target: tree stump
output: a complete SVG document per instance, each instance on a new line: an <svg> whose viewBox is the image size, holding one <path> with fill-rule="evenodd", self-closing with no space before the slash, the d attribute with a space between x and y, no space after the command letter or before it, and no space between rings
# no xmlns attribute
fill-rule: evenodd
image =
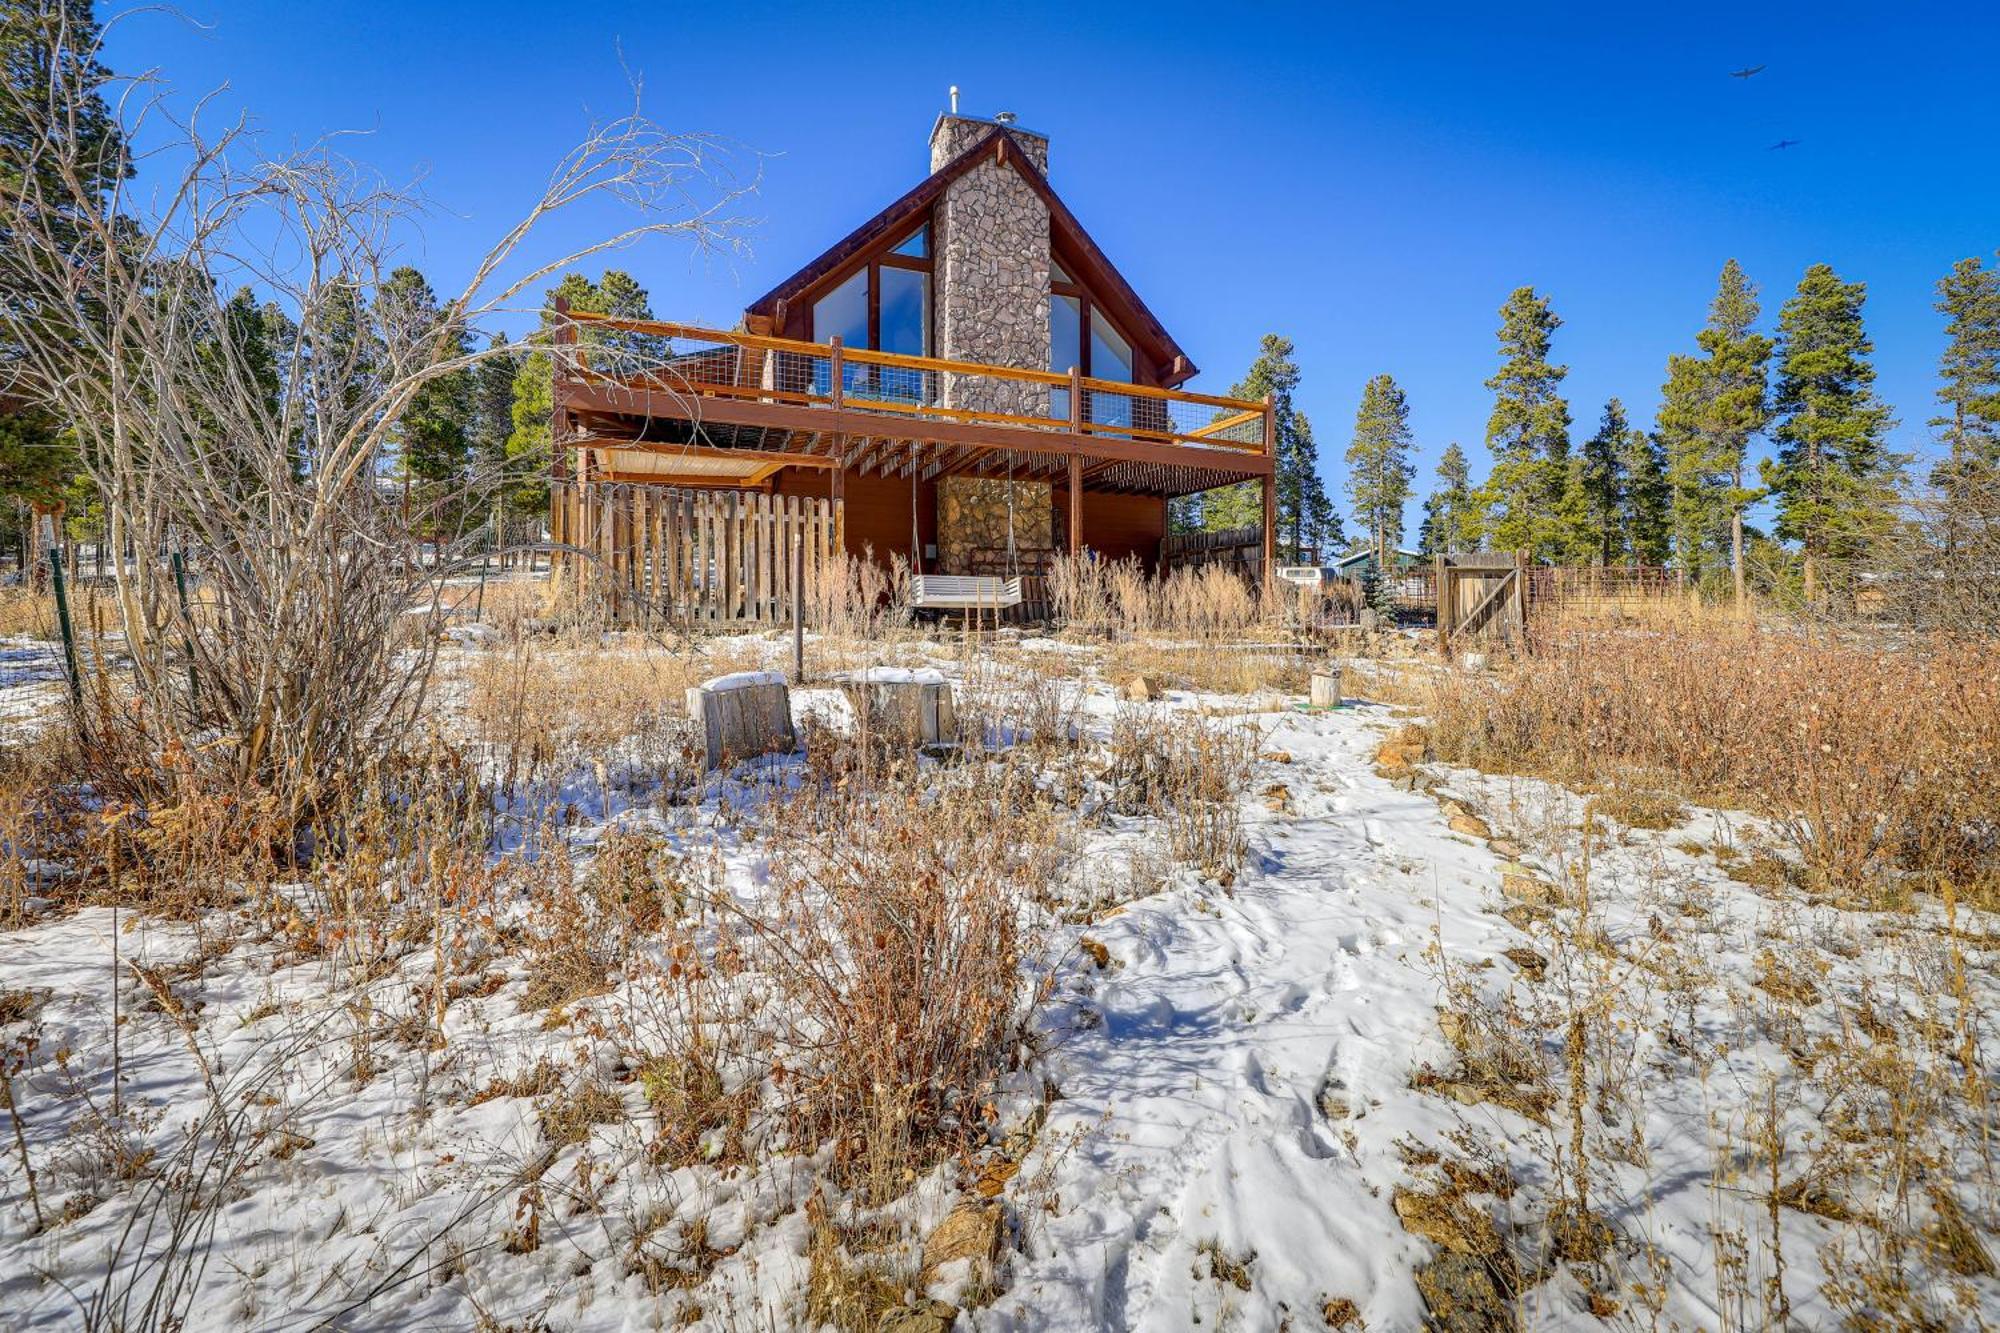
<svg viewBox="0 0 2000 1333"><path fill-rule="evenodd" d="M686 699L689 715L703 730L706 769L710 771L731 767L742 760L774 753L791 753L797 746L787 687L780 672L746 672L715 678L687 690Z"/></svg>
<svg viewBox="0 0 2000 1333"><path fill-rule="evenodd" d="M1337 662L1329 665L1315 668L1310 677L1310 705L1315 708L1330 708L1338 706L1341 700L1342 668Z"/></svg>
<svg viewBox="0 0 2000 1333"><path fill-rule="evenodd" d="M954 743L959 738L952 689L940 671L877 667L850 673L840 678L841 686L854 710L857 730L912 746Z"/></svg>

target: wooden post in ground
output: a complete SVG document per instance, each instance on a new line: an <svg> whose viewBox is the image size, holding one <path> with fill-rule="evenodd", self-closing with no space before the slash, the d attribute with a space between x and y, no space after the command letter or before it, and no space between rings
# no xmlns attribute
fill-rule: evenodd
<svg viewBox="0 0 2000 1333"><path fill-rule="evenodd" d="M1447 555L1441 552L1434 557L1435 578L1434 591L1436 632L1440 652L1447 658L1450 654L1450 639L1455 596L1450 587L1449 562Z"/></svg>
<svg viewBox="0 0 2000 1333"><path fill-rule="evenodd" d="M794 659L793 684L801 684L804 680L803 664L805 599L804 595L805 577L805 542L793 542L794 565L793 570L791 608L793 621L793 653Z"/></svg>
<svg viewBox="0 0 2000 1333"><path fill-rule="evenodd" d="M1530 552L1524 548L1516 551L1515 567L1516 575L1514 592L1516 621L1521 635L1521 645L1524 650L1528 647L1528 581L1530 569Z"/></svg>

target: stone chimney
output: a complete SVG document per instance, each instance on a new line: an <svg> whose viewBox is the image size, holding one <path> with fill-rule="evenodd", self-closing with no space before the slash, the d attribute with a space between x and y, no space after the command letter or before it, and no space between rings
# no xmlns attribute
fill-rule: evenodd
<svg viewBox="0 0 2000 1333"><path fill-rule="evenodd" d="M930 136L930 170L934 173L997 124L1005 125L1039 170L1047 174L1049 142L1047 136L1024 128L1014 121L1012 114L1004 112L994 118L972 117L949 112L939 116Z"/></svg>
<svg viewBox="0 0 2000 1333"><path fill-rule="evenodd" d="M1030 369L1049 369L1050 217L1045 201L1016 169L989 155L949 183L933 214L936 354L943 358ZM1047 137L1022 129L1006 116L987 119L946 113L937 120L930 142L933 172L958 156L997 125L1004 125L1038 168L1047 165ZM1050 405L1045 386L970 377L951 377L944 394L947 404L987 411L1045 415Z"/></svg>

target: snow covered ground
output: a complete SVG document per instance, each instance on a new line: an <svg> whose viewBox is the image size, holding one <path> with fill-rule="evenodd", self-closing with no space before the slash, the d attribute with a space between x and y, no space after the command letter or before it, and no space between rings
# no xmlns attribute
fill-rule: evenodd
<svg viewBox="0 0 2000 1333"><path fill-rule="evenodd" d="M1085 676L1079 714L1100 738L1122 711L1256 731L1257 762L1240 803L1248 854L1230 885L1164 864L1159 819L1112 814L1090 825L1062 894L1080 904L1127 899L1043 921L1049 946L1029 966L1052 987L1034 1020L1037 1056L1017 1073L1003 1123L1016 1157L997 1191L1004 1212L998 1271L981 1291L945 1278L919 1294L916 1249L952 1208L963 1180L947 1163L882 1212L915 1300L940 1295L965 1308L958 1326L999 1330L1423 1327L1427 1302L1494 1276L1507 1320L1556 1327L1740 1328L1767 1322L1774 1273L1790 1320L1803 1328L1832 1323L1855 1302L1826 1276L1868 1269L1883 1176L1910 1163L1870 1115L1887 1083L1852 1057L1911 1036L1900 1085L1919 1088L1897 1125L1930 1146L1923 1178L1904 1182L1913 1234L1950 1229L1934 1187L1954 1188L1967 1225L1953 1234L1960 1263L1912 1261L1947 1325L2000 1320L2000 1288L1981 1258L1996 1219L1984 1097L1997 923L1930 903L1905 917L1842 911L1743 867L1782 865L1755 819L1683 810L1668 828L1637 831L1600 819L1592 839L1581 798L1527 779L1377 766L1377 749L1405 719L1385 704L1306 713L1297 698L1267 703L1178 692L1130 704ZM451 982L441 1039L376 1043L358 1058L356 1032L419 1011L436 963L425 946L360 976L298 949L292 922L243 909L169 923L98 906L0 935L0 1032L34 1192L13 1143L0 1142L0 1307L10 1328L74 1327L120 1300L138 1327L150 1276L181 1271L187 1327L801 1327L812 1280L813 1159L774 1156L717 1167L655 1165L634 1073L606 1035L631 1018L619 988L577 1007L528 1007L532 969L504 947L487 947ZM693 807L619 796L603 769L576 782L571 848L586 862L615 828L643 830L716 867L717 883L748 904L764 892L768 869L724 808L756 795L713 784ZM1609 1241L1588 1255L1565 1250L1548 1219L1579 1180ZM552 1134L551 1111L586 1080L621 1089L618 1111ZM1824 1182L1775 1209L1758 1173ZM839 717L838 694L800 691L793 703ZM1135 864L1160 865L1158 884L1129 897ZM234 1132L191 1137L190 1125L222 1113ZM174 1202L211 1188L216 1207L184 1211Z"/></svg>

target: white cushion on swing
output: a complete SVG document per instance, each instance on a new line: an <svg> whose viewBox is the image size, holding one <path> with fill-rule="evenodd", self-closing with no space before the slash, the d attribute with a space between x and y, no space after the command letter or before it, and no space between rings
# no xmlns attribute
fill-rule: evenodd
<svg viewBox="0 0 2000 1333"><path fill-rule="evenodd" d="M968 610L975 609L1009 609L1022 603L1021 578L1014 577L919 574L912 576L912 606L922 609Z"/></svg>

